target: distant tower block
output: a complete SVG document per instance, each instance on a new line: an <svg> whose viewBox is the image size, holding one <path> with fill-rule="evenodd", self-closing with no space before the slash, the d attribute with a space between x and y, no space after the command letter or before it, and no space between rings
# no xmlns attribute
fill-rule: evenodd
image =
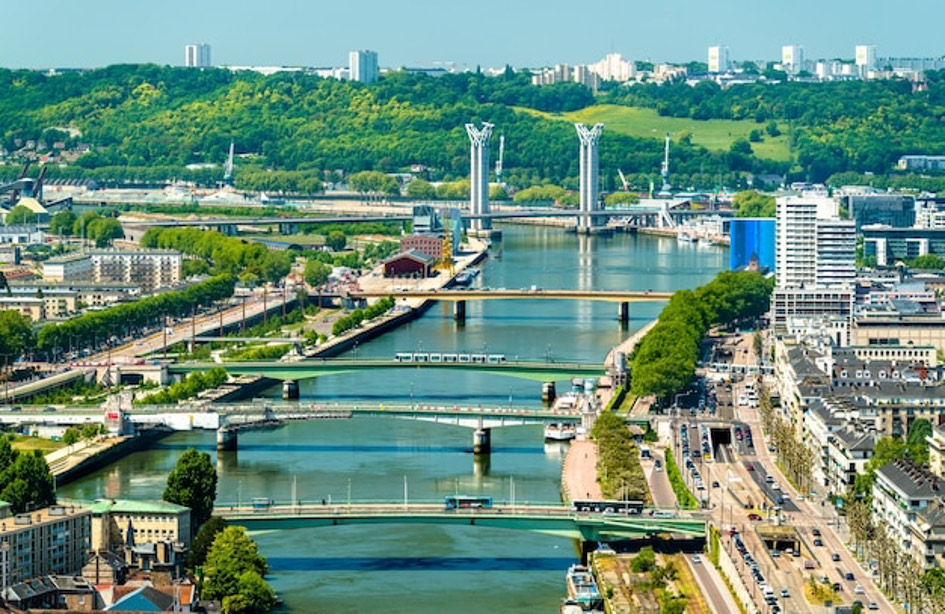
<svg viewBox="0 0 945 614"><path fill-rule="evenodd" d="M599 178L599 168L598 143L604 126L600 123L594 125L589 131L583 123L575 123L580 142L580 204L579 211L582 215L578 218L577 229L578 233L590 233L591 229L599 225L599 219L588 215L599 210L598 186Z"/></svg>
<svg viewBox="0 0 945 614"><path fill-rule="evenodd" d="M485 122L480 130L473 123L466 123L465 128L471 144L470 154L471 160L470 187L470 215L480 215L489 213L489 142L495 125ZM469 223L473 236L480 233L488 235L491 228L491 220L485 219L474 219Z"/></svg>

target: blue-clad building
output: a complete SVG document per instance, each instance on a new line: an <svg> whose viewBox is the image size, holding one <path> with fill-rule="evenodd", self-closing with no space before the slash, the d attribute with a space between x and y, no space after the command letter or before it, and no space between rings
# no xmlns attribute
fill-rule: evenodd
<svg viewBox="0 0 945 614"><path fill-rule="evenodd" d="M766 268L770 271L775 271L775 256L776 234L774 218L732 218L730 225L730 270L735 270L746 267L755 259L760 270Z"/></svg>

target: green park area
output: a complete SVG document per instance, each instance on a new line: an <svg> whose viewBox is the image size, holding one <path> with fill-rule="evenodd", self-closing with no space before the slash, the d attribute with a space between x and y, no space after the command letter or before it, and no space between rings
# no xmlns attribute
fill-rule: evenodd
<svg viewBox="0 0 945 614"><path fill-rule="evenodd" d="M589 124L605 123L605 130L632 137L662 139L668 131L675 142L686 133L692 134L692 143L716 151L728 150L732 143L739 139L748 139L753 129L764 134L764 125L751 120L735 120L717 119L701 120L662 116L654 109L608 104L600 104L569 112L552 113L517 107L518 111L542 118ZM790 158L786 126L780 126L782 134L775 137L763 134L763 141L751 143L752 150L758 157L787 162Z"/></svg>

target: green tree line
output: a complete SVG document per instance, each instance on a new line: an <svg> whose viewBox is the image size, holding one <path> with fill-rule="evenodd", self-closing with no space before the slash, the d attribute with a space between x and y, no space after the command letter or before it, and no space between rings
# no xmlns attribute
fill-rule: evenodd
<svg viewBox="0 0 945 614"><path fill-rule="evenodd" d="M741 322L750 322L767 311L774 282L755 272L723 272L710 282L693 290L680 290L675 292L667 305L661 311L657 325L644 336L634 351L631 360L631 391L638 396L653 394L663 400L687 388L692 378L699 356L699 343L711 326L728 326Z"/></svg>
<svg viewBox="0 0 945 614"><path fill-rule="evenodd" d="M146 328L161 324L163 316L180 317L191 314L193 309L208 306L214 302L232 296L236 279L231 274L221 274L182 290L168 292L143 298L131 303L125 303L100 311L92 311L64 322L47 324L37 334L37 348L47 356L56 357L69 348L96 348L112 336L140 332Z"/></svg>

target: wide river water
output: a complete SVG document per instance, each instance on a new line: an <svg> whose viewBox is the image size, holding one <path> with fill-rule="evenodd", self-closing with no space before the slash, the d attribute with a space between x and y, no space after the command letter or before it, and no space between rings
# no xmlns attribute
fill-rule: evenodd
<svg viewBox="0 0 945 614"><path fill-rule="evenodd" d="M216 454L214 432L175 433L148 451L139 452L60 489L60 496L85 499L101 497L158 498L178 455L191 446L209 452L216 461L219 475L218 502L245 502L256 496L307 501L404 500L441 500L446 494L487 494L506 501L514 487L516 502L559 502L560 473L565 448L543 444L540 427L520 427L494 430L492 455L485 464L473 462L470 431L461 427L399 420L359 418L348 421L295 423L273 430L241 433L238 452ZM346 612L553 612L566 592L563 573L577 558L572 540L531 533L473 527L428 525L362 525L256 534L260 547L270 564L269 580L285 601L282 611L339 613ZM397 351L458 351L502 353L511 359L600 362L613 346L657 315L662 304L631 303L630 328L620 329L614 303L582 301L495 300L468 303L465 325L453 322L451 304L436 304L419 319L351 351L361 358L392 358ZM503 225L504 239L497 243L474 285L501 288L520 287L663 290L691 288L707 281L726 265L727 250L647 236L580 237L556 228ZM486 374L391 369L369 373L329 376L301 383L302 400L356 400L371 404L398 402L540 406L540 383Z"/></svg>

